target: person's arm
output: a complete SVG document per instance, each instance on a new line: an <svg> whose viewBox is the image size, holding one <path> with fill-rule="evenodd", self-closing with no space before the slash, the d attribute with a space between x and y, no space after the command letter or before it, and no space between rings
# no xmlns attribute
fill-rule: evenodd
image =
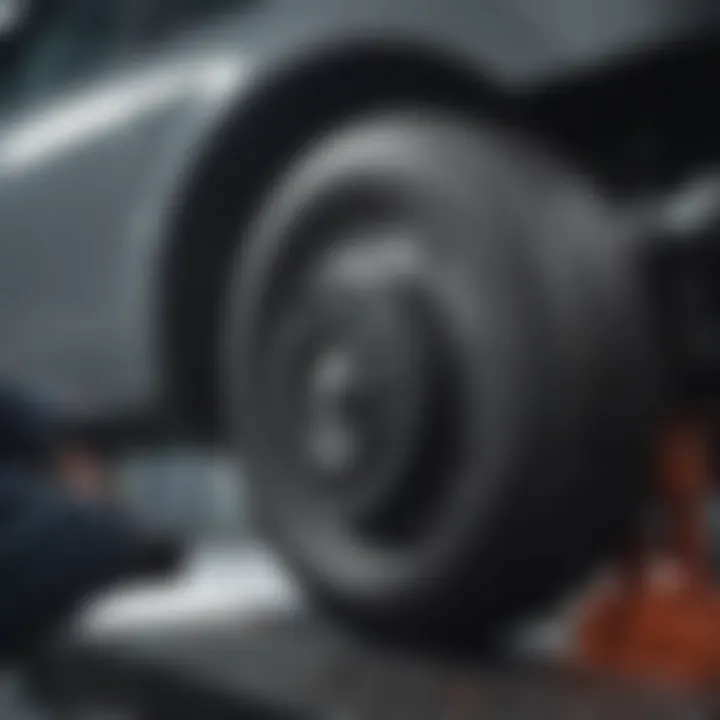
<svg viewBox="0 0 720 720"><path fill-rule="evenodd" d="M173 538L159 536L137 525L118 503L112 502L108 476L101 460L89 449L74 443L47 408L18 392L0 388L0 662L12 660L30 649L69 614L78 609L87 598L108 586L129 577L171 570L180 558L180 548Z"/></svg>
<svg viewBox="0 0 720 720"><path fill-rule="evenodd" d="M69 616L80 609L86 601L107 587L131 578L164 573L174 568L180 559L180 547L174 539L156 535L137 525L116 505L88 501L67 490L57 481L7 475L6 471L0 474L0 505L12 506L12 513L4 513L0 526L0 663L12 661L31 651Z"/></svg>

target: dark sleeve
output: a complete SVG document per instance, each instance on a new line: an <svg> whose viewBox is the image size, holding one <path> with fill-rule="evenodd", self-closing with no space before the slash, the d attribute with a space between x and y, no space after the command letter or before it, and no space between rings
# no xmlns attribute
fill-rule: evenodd
<svg viewBox="0 0 720 720"><path fill-rule="evenodd" d="M82 504L56 490L48 483L28 482L28 478L12 476L0 479L0 506L13 507L13 513L1 513L0 534L0 662L12 660L29 652L66 618L100 590L125 578L169 570L179 559L179 549L173 543L159 542L140 530L112 508Z"/></svg>
<svg viewBox="0 0 720 720"><path fill-rule="evenodd" d="M19 462L32 464L41 463L51 456L60 441L60 424L52 412L50 406L27 394L4 385L0 384L0 464L7 464Z"/></svg>

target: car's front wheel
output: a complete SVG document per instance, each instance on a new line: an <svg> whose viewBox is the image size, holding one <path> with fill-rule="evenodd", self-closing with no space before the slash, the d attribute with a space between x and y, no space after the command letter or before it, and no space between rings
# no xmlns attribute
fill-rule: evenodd
<svg viewBox="0 0 720 720"><path fill-rule="evenodd" d="M580 181L535 150L492 127L456 117L400 113L375 116L348 124L308 150L281 177L242 244L233 276L224 362L225 389L254 482L266 531L313 593L345 615L388 632L471 639L548 600L622 541L638 516L652 419L652 365L629 247L621 242L603 202Z"/></svg>

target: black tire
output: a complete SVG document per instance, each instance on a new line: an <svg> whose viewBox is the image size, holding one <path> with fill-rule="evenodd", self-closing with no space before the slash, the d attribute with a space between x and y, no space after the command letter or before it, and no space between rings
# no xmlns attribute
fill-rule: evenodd
<svg viewBox="0 0 720 720"><path fill-rule="evenodd" d="M267 534L311 590L326 603L358 623L397 635L476 641L521 614L548 602L628 539L642 502L656 397L651 353L631 245L614 224L609 210L587 184L529 144L478 122L429 113L387 114L353 122L304 153L277 184L243 242L232 279L224 373L234 432L241 433ZM350 346L381 342L395 377L404 376L372 418L395 418L368 441L364 424L359 445L374 452L353 464L346 490L319 484L296 428L307 419L294 404L298 362L284 361L310 332L304 323L336 328L326 314L370 329ZM360 260L373 247L389 253L374 278L347 280L328 257ZM399 256L403 228L417 257L404 268L390 269L392 252ZM412 300L400 310L390 286L413 287ZM372 507L372 523L358 513L357 496ZM357 366L376 368L376 356L369 351ZM390 298L374 316L375 293Z"/></svg>

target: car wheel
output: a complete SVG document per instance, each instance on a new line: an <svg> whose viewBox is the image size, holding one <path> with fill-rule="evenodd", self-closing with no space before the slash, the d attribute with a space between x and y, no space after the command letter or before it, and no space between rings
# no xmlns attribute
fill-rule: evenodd
<svg viewBox="0 0 720 720"><path fill-rule="evenodd" d="M546 603L627 539L641 506L656 399L653 360L629 239L622 236L604 202L585 182L529 143L476 121L430 113L379 115L349 123L304 152L278 181L241 244L232 276L223 372L233 431L242 437L266 533L315 596L356 623L402 636L476 641L521 614Z"/></svg>

